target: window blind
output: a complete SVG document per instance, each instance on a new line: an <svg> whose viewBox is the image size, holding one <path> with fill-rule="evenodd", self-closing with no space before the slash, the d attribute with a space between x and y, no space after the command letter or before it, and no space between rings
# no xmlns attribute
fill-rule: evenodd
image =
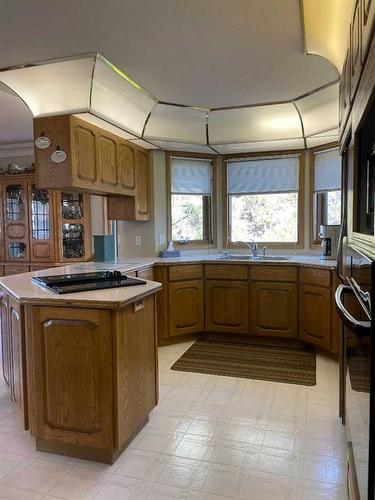
<svg viewBox="0 0 375 500"><path fill-rule="evenodd" d="M227 161L228 194L254 194L278 192L293 192L298 191L299 185L299 156L292 156L290 157L268 158L261 158L237 161Z"/></svg>
<svg viewBox="0 0 375 500"><path fill-rule="evenodd" d="M336 190L341 189L341 157L339 156L338 149L332 149L332 150L316 152L315 154L314 173L314 191L317 192Z"/></svg>
<svg viewBox="0 0 375 500"><path fill-rule="evenodd" d="M207 195L211 194L211 160L189 158L173 157L171 159L171 194L196 194Z"/></svg>

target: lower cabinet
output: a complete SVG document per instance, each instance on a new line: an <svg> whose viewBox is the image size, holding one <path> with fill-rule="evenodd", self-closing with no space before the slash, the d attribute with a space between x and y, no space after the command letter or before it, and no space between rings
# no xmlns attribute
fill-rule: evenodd
<svg viewBox="0 0 375 500"><path fill-rule="evenodd" d="M221 281L207 280L205 286L205 298L206 312L205 325L206 331L216 332L243 333L248 333L249 322L248 319L248 281Z"/></svg>
<svg viewBox="0 0 375 500"><path fill-rule="evenodd" d="M326 288L304 284L300 284L299 308L300 338L309 343L326 350L330 350L331 344L331 292L330 288Z"/></svg>
<svg viewBox="0 0 375 500"><path fill-rule="evenodd" d="M280 337L298 337L298 301L297 284L287 283L253 282L251 286L250 311L251 311L251 334Z"/></svg>
<svg viewBox="0 0 375 500"><path fill-rule="evenodd" d="M3 377L6 384L10 387L11 369L11 362L10 339L10 334L8 326L8 296L3 291L0 296L1 304L1 341L2 361L2 365Z"/></svg>
<svg viewBox="0 0 375 500"><path fill-rule="evenodd" d="M202 332L204 329L204 301L203 284L202 280L191 280L193 281L170 282L168 286L169 296L169 336L183 335Z"/></svg>
<svg viewBox="0 0 375 500"><path fill-rule="evenodd" d="M39 307L35 309L33 320L34 368L38 376L35 382L36 412L36 435L38 439L88 447L105 448L113 443L112 418L112 382L111 317L109 311L89 309L72 309L64 307Z"/></svg>
<svg viewBox="0 0 375 500"><path fill-rule="evenodd" d="M14 299L9 298L7 323L9 335L10 361L10 379L11 397L21 417L25 429L28 429L28 417L27 398L26 375L25 344L23 322L21 307Z"/></svg>

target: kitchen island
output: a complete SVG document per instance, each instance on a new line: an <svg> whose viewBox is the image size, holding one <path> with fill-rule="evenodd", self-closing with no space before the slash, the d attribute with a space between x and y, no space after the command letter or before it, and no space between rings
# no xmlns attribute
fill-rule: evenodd
<svg viewBox="0 0 375 500"><path fill-rule="evenodd" d="M161 284L151 281L135 286L57 295L32 283L31 278L34 274L42 275L63 274L82 271L66 267L0 278L3 373L25 429L29 429L36 440L36 449L108 463L113 463L147 421L149 413L157 404L158 392L156 318L155 293L161 288Z"/></svg>

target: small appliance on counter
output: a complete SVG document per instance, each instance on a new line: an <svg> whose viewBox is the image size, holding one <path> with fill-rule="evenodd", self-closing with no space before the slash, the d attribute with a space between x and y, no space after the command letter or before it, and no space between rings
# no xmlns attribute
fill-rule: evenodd
<svg viewBox="0 0 375 500"><path fill-rule="evenodd" d="M87 291L139 285L147 284L145 281L127 276L119 271L101 271L99 272L81 273L64 275L42 276L41 277L37 276L32 277L32 282L57 294L62 294Z"/></svg>
<svg viewBox="0 0 375 500"><path fill-rule="evenodd" d="M330 259L335 260L337 259L337 255L339 238L341 226L339 225L321 225L320 228L319 236L321 240L321 252L320 257L322 260L326 260Z"/></svg>

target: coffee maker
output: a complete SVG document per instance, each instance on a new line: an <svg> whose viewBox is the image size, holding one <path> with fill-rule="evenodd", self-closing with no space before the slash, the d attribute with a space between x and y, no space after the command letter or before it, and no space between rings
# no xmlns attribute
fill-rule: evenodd
<svg viewBox="0 0 375 500"><path fill-rule="evenodd" d="M319 236L321 240L321 251L320 258L324 260L329 259L336 260L337 258L338 243L340 230L341 225L320 225L320 229Z"/></svg>

